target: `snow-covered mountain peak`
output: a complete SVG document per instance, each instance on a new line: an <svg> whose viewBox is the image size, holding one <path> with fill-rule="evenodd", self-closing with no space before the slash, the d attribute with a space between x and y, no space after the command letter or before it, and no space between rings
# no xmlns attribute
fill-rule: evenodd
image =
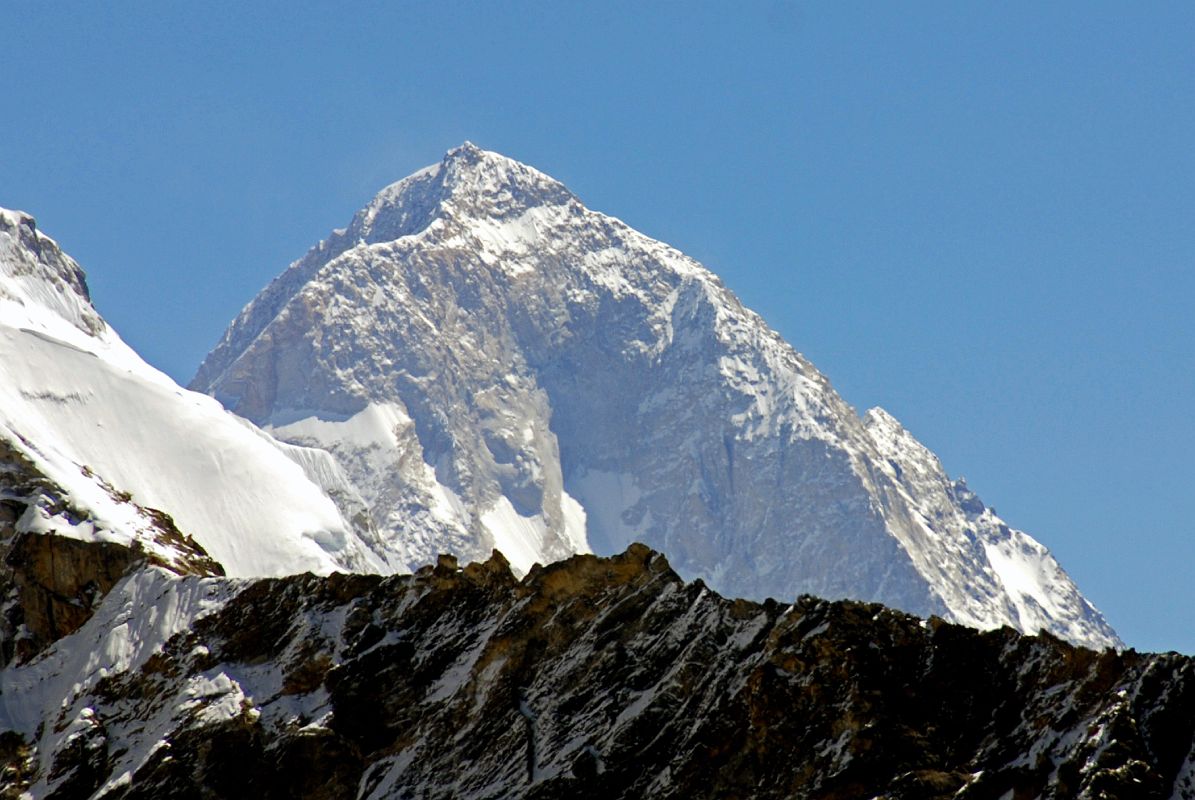
<svg viewBox="0 0 1195 800"><path fill-rule="evenodd" d="M83 271L75 261L63 253L55 241L38 230L34 218L25 212L0 208L0 317L8 324L67 339L72 342L104 334L107 327L92 306Z"/></svg>
<svg viewBox="0 0 1195 800"><path fill-rule="evenodd" d="M460 146L448 151L441 162L446 185L454 196L460 197L469 194L498 201L500 211L503 204L510 204L509 209L564 203L576 199L563 184L535 168L496 152L484 150L468 141Z"/></svg>
<svg viewBox="0 0 1195 800"><path fill-rule="evenodd" d="M469 142L446 152L441 162L428 166L386 187L364 208L357 214L342 235L348 246L393 241L403 237L420 233L436 220L493 219L515 219L533 208L565 204L576 199L562 184L533 168L494 152L483 150Z"/></svg>
<svg viewBox="0 0 1195 800"><path fill-rule="evenodd" d="M1043 549L1011 537L1003 523L954 488L935 456L883 410L860 418L815 368L696 261L612 217L585 208L563 185L533 168L467 144L379 193L356 217L276 278L234 321L191 383L285 441L330 450L356 485L392 549L391 563L415 566L449 550L464 559L482 557L497 545L519 569L586 548L609 554L640 540L664 550L680 572L734 595L790 597L798 593L864 598L985 627L1049 628L1078 642L1116 643L1112 632Z"/></svg>
<svg viewBox="0 0 1195 800"><path fill-rule="evenodd" d="M32 232L36 232L36 219L30 214L20 210L4 208L0 207L0 225L6 230L10 230L15 227L20 226L25 226Z"/></svg>

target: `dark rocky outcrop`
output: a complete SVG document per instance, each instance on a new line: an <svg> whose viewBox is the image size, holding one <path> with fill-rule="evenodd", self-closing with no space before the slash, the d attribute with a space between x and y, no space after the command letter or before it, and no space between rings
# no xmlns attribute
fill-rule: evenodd
<svg viewBox="0 0 1195 800"><path fill-rule="evenodd" d="M14 655L20 659L26 658L50 643L75 631L90 618L95 607L111 587L135 564L145 562L140 554L122 545L104 542L88 542L51 535L23 534L15 536L4 561L17 599L15 608L21 612L18 624L24 626L24 635L16 639Z"/></svg>
<svg viewBox="0 0 1195 800"><path fill-rule="evenodd" d="M140 540L120 541L89 540L56 534L52 528L44 533L23 529L22 522L32 509L42 509L47 514L77 525L88 520L88 514L75 508L65 492L44 476L14 443L0 439L0 595L5 601L0 617L0 665L28 658L51 643L81 627L113 585L135 565L158 565L181 575L223 575L223 570L193 539L179 531L168 514L134 504L129 496L121 495L97 477L87 473L119 501L133 506L146 522L145 532L158 546L148 553Z"/></svg>
<svg viewBox="0 0 1195 800"><path fill-rule="evenodd" d="M637 544L614 558L578 556L515 579L501 555L461 568L448 556L410 576L304 576L228 584L224 603L174 636L139 668L106 676L47 726L86 734L45 734L37 745L56 775L29 778L53 797L85 797L106 785L105 797L544 798L729 797L868 798L1195 797L1190 759L1195 728L1195 663L1188 657L1080 649L1049 636L1025 637L1008 628L984 633L863 603L800 598L794 605L723 599L699 583L683 584L662 556ZM181 595L198 579L172 581Z"/></svg>

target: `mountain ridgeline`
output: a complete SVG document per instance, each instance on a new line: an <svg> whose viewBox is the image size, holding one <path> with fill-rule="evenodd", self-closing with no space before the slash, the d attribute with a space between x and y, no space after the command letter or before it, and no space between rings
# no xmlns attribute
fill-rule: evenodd
<svg viewBox="0 0 1195 800"><path fill-rule="evenodd" d="M411 570L445 551L476 560L497 546L519 571L578 552L615 553L637 540L666 552L680 573L732 596L859 598L987 629L1005 624L1026 632L1042 630L1095 647L1120 644L1117 636L1041 544L1008 526L882 408L858 415L819 372L697 262L613 218L588 209L560 183L528 166L465 143L436 164L394 184L271 283L237 318L199 370L190 388L210 394L283 441L332 453L377 533L378 555L393 570Z"/></svg>
<svg viewBox="0 0 1195 800"><path fill-rule="evenodd" d="M136 571L116 585L90 621L35 660L3 672L4 707L14 732L0 734L0 796L138 798L443 798L808 798L817 800L1059 798L1195 798L1195 662L1184 656L1080 649L1051 636L1025 637L1005 628L991 633L905 615L877 605L799 597L794 605L723 599L699 583L682 583L663 556L637 544L615 557L576 556L516 577L500 554L462 568L448 555L408 576L304 575L254 581L174 576L156 569Z"/></svg>

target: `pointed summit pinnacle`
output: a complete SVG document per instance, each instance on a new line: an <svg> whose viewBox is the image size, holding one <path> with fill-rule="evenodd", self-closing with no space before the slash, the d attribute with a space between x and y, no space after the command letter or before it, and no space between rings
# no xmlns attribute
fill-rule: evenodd
<svg viewBox="0 0 1195 800"><path fill-rule="evenodd" d="M471 141L466 140L461 144L448 150L444 155L440 164L436 166L425 168L425 170L440 169L459 172L471 171L476 167L486 171L497 171L503 173L523 173L536 175L541 180L556 182L552 178L504 154L482 148ZM417 175L425 171L421 170Z"/></svg>
<svg viewBox="0 0 1195 800"><path fill-rule="evenodd" d="M507 156L481 148L471 142L467 141L446 153L435 174L442 187L441 199L454 199L459 210L467 208L476 216L501 217L520 214L532 207L563 204L575 199L566 187L546 174ZM384 193L393 194L389 188Z"/></svg>
<svg viewBox="0 0 1195 800"><path fill-rule="evenodd" d="M487 152L470 141L467 140L460 145L447 151L443 160L444 165L456 164L467 165L475 165L486 158Z"/></svg>

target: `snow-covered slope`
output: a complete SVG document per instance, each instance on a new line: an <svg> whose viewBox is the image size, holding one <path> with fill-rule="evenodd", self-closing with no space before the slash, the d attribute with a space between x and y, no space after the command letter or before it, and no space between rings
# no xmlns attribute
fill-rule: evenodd
<svg viewBox="0 0 1195 800"><path fill-rule="evenodd" d="M209 398L183 389L139 358L100 317L90 303L82 271L26 214L0 209L0 441L70 504L70 514L44 503L32 505L16 526L18 530L129 544L135 541L155 553L148 507L166 512L232 575L255 576L341 569L380 569L384 566L321 487L347 483L328 454L280 445Z"/></svg>
<svg viewBox="0 0 1195 800"><path fill-rule="evenodd" d="M446 550L477 559L498 545L520 569L587 549L612 554L637 539L665 551L682 576L699 577L730 595L792 597L799 593L866 599L984 627L1045 628L1071 640L1101 646L1119 641L1045 549L1024 534L1011 530L962 485L951 482L932 455L880 409L860 419L819 372L694 260L608 216L588 210L562 184L523 164L466 144L431 166L383 190L368 206L273 281L235 320L191 384L283 439L332 452L376 520L392 565L413 567Z"/></svg>

